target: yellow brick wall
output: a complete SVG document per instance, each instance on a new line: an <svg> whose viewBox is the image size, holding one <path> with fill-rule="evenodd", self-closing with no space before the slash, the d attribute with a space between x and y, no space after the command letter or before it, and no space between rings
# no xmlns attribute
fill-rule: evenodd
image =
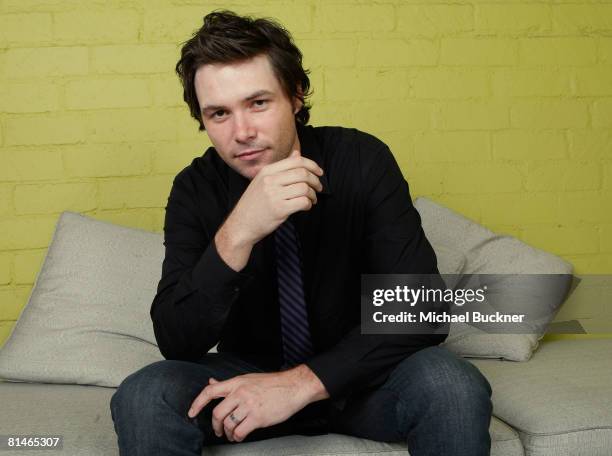
<svg viewBox="0 0 612 456"><path fill-rule="evenodd" d="M0 344L5 339L29 295L60 211L70 210L120 224L161 232L166 200L174 175L210 144L187 113L174 70L180 46L211 9L227 5L237 11L277 17L293 32L311 70L314 90L312 123L353 126L377 135L392 147L415 196L426 195L495 230L511 234L572 261L579 273L612 273L612 2L572 1L515 2L466 0L450 4L436 1L346 1L340 0L207 2L171 0L4 0L0 2Z"/></svg>

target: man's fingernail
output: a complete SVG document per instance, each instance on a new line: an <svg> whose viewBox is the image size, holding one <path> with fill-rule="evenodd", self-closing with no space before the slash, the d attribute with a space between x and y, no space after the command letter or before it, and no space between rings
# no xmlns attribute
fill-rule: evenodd
<svg viewBox="0 0 612 456"><path fill-rule="evenodd" d="M193 417L193 411L191 408L188 412L188 416L190 417Z"/></svg>

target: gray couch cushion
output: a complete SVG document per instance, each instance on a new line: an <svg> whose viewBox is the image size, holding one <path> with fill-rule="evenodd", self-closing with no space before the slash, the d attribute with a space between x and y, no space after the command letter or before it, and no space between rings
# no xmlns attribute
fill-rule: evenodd
<svg viewBox="0 0 612 456"><path fill-rule="evenodd" d="M508 281L499 281L494 291L491 286L488 291L498 297L495 301L511 307L513 302L533 302L529 289L527 295L520 295L511 275L520 274L558 274L563 275L556 288L547 292L547 299L541 298L535 302L547 309L550 321L568 293L571 281L572 265L559 257L528 245L516 238L495 233L481 225L455 212L424 197L415 199L415 207L420 214L424 231L433 248L437 251L444 248L457 251L467 258L462 274L508 274ZM443 346L457 354L467 357L483 357L502 358L515 361L526 361L531 357L544 333L544 328L539 333L523 334L488 334L468 324L454 322L450 327L450 332Z"/></svg>
<svg viewBox="0 0 612 456"><path fill-rule="evenodd" d="M118 454L117 439L112 422L109 403L115 389L95 386L23 383L0 382L0 402L2 409L0 416L0 428L3 434L59 434L64 436L63 456L114 456ZM406 446L400 443L390 444L335 434L317 436L291 436L256 442L215 446L203 449L203 455L231 456L260 454L268 456L281 455L343 454L394 455L406 456ZM517 434L501 421L493 418L490 428L492 440L492 456L523 456L522 447ZM23 451L3 451L2 456L22 456ZM36 451L37 455L57 455L59 451Z"/></svg>
<svg viewBox="0 0 612 456"><path fill-rule="evenodd" d="M530 361L520 363L498 360L470 360L487 378L493 387L494 414L518 430L528 456L562 456L567 455L610 456L612 450L612 339L594 340L563 340L543 342Z"/></svg>
<svg viewBox="0 0 612 456"><path fill-rule="evenodd" d="M163 359L156 344L149 313L150 308L160 276L164 252L163 237L159 234L100 221L77 213L66 211L61 214L43 264L29 299L10 337L0 351L0 378L22 381L84 384L117 387L127 375L148 364Z"/></svg>

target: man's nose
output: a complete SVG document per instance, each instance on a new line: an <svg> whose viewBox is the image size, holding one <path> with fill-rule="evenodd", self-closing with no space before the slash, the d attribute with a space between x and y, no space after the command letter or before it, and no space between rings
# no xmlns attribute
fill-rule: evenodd
<svg viewBox="0 0 612 456"><path fill-rule="evenodd" d="M247 142L253 139L256 135L256 130L248 115L249 114L240 113L235 116L235 137L238 142Z"/></svg>

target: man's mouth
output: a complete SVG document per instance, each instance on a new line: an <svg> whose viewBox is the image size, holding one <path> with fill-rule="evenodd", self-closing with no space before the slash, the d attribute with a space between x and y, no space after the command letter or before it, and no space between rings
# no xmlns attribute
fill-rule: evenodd
<svg viewBox="0 0 612 456"><path fill-rule="evenodd" d="M253 160L257 158L264 152L266 148L260 148L258 149L250 149L240 152L236 157L241 160L247 161L249 160Z"/></svg>

